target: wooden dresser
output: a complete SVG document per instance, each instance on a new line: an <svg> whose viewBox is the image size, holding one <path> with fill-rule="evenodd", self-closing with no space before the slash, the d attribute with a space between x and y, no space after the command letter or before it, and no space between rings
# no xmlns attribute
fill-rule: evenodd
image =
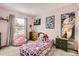
<svg viewBox="0 0 79 59"><path fill-rule="evenodd" d="M68 40L64 38L56 38L56 48L63 49L61 50L67 51L68 47Z"/></svg>
<svg viewBox="0 0 79 59"><path fill-rule="evenodd" d="M29 36L30 40L37 40L38 38L38 33L36 32L30 32L30 36L29 34L30 38Z"/></svg>

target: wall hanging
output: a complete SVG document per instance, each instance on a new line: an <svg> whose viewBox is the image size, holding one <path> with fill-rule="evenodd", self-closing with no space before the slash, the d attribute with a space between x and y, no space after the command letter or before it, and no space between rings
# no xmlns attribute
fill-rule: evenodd
<svg viewBox="0 0 79 59"><path fill-rule="evenodd" d="M8 19L6 19L2 17L0 17L0 20L4 20L8 22Z"/></svg>
<svg viewBox="0 0 79 59"><path fill-rule="evenodd" d="M61 14L61 33L62 37L66 37L69 41L74 42L75 40L75 12L71 12L69 13ZM65 36L65 34L66 34L66 35Z"/></svg>
<svg viewBox="0 0 79 59"><path fill-rule="evenodd" d="M36 18L38 19L34 19L34 25L40 25L41 23L41 18Z"/></svg>
<svg viewBox="0 0 79 59"><path fill-rule="evenodd" d="M54 29L55 27L55 16L48 16L50 17L46 17L46 29Z"/></svg>

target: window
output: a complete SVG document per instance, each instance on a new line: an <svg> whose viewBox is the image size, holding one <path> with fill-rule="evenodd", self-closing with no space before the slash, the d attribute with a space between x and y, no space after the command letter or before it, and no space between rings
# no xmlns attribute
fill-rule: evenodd
<svg viewBox="0 0 79 59"><path fill-rule="evenodd" d="M15 18L14 25L14 38L21 36L25 36L25 19L21 18Z"/></svg>

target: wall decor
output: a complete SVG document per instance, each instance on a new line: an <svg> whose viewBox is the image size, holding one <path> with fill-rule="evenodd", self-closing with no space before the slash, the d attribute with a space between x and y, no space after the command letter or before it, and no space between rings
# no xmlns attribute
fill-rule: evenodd
<svg viewBox="0 0 79 59"><path fill-rule="evenodd" d="M54 29L55 27L55 16L48 16L50 17L46 17L46 29Z"/></svg>
<svg viewBox="0 0 79 59"><path fill-rule="evenodd" d="M38 19L34 19L34 25L40 25L41 23L41 18L36 18Z"/></svg>
<svg viewBox="0 0 79 59"><path fill-rule="evenodd" d="M8 22L8 19L6 19L2 17L0 17L0 20L3 20Z"/></svg>
<svg viewBox="0 0 79 59"><path fill-rule="evenodd" d="M71 12L69 13L61 14L61 36L64 37L66 35L64 34L68 34L66 36L69 41L74 42L75 40L75 12Z"/></svg>

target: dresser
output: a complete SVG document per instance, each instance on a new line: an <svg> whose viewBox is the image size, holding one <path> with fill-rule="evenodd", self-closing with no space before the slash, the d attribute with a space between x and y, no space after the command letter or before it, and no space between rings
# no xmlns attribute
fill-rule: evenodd
<svg viewBox="0 0 79 59"><path fill-rule="evenodd" d="M68 40L65 38L56 38L56 48L61 49L65 51L67 51L68 47Z"/></svg>
<svg viewBox="0 0 79 59"><path fill-rule="evenodd" d="M30 36L29 34L30 38L29 36L30 40L37 40L38 38L38 33L36 32L30 32Z"/></svg>

